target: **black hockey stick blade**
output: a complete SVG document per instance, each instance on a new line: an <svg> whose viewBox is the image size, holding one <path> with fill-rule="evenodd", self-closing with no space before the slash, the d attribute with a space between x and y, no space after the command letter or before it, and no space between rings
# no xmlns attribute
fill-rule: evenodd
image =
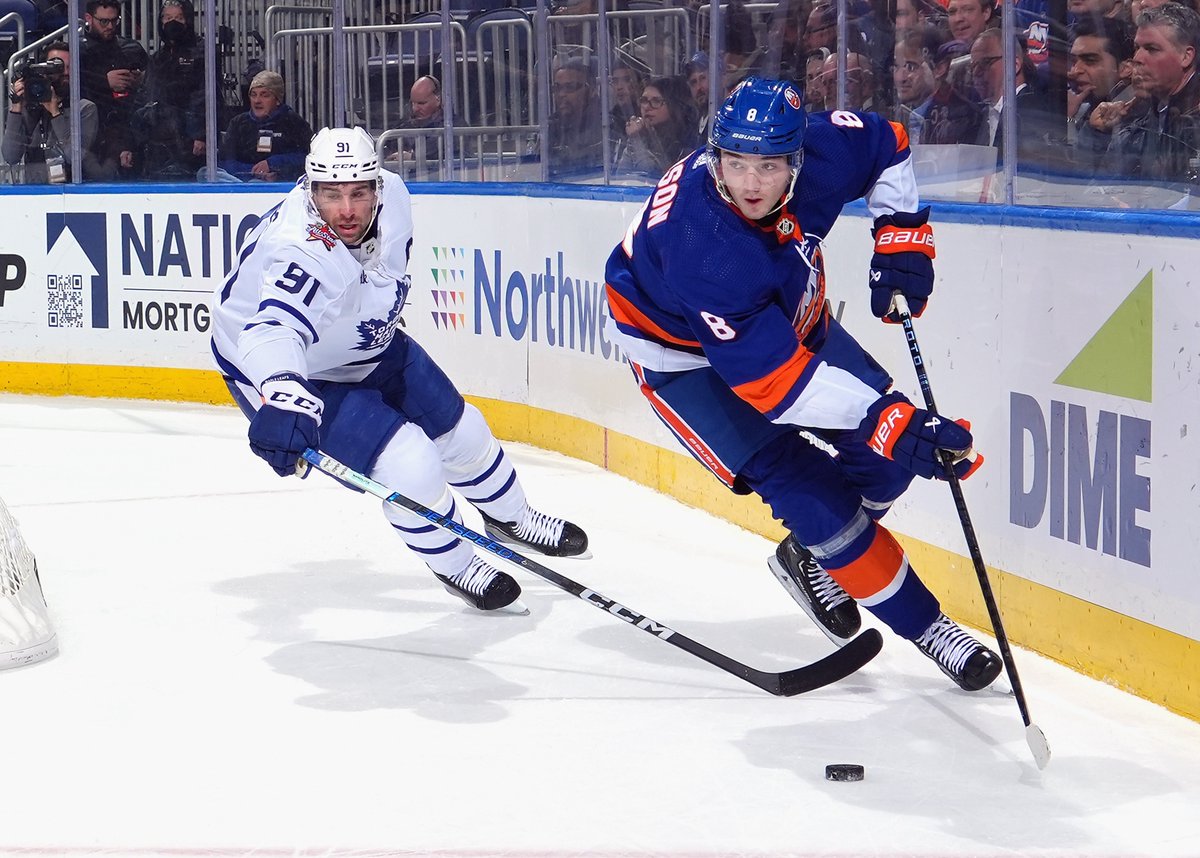
<svg viewBox="0 0 1200 858"><path fill-rule="evenodd" d="M882 639L878 631L869 629L843 647L815 663L778 673L763 671L747 666L609 598L580 584L492 539L469 528L353 470L322 452L310 449L304 451L299 470L311 465L341 482L404 508L488 552L540 578L625 622L770 693L779 696L792 696L828 685L853 673L870 661L881 649Z"/></svg>
<svg viewBox="0 0 1200 858"><path fill-rule="evenodd" d="M845 645L817 662L774 675L778 682L778 690L766 689L779 696L792 696L814 690L841 680L852 674L869 662L882 650L882 635L875 629L867 629Z"/></svg>

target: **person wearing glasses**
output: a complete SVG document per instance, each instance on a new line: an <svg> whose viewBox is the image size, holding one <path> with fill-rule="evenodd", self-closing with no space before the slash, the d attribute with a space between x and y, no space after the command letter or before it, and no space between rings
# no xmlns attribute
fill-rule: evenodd
<svg viewBox="0 0 1200 858"><path fill-rule="evenodd" d="M980 144L998 147L1003 158L1004 128L1002 114L1009 104L1015 104L1019 168L1046 167L1061 163L1067 154L1065 113L1055 108L1047 93L1036 85L1036 70L1026 51L1024 40L1019 36L1013 37L1015 100L1009 100L1004 90L1003 40L1001 30L993 28L985 31L976 39L971 48L970 72L973 84L986 112Z"/></svg>
<svg viewBox="0 0 1200 858"><path fill-rule="evenodd" d="M118 35L122 8L119 0L87 0L85 17L86 30L81 41L81 88L83 97L96 104L100 129L95 148L105 179L127 178L132 176L135 144L130 126L133 98L141 85L148 60L147 52L137 41Z"/></svg>
<svg viewBox="0 0 1200 858"><path fill-rule="evenodd" d="M628 119L625 128L626 139L616 162L616 171L644 174L656 181L677 161L695 149L701 141L697 133L698 120L690 89L681 77L659 77L651 80L644 88L638 102L641 113Z"/></svg>
<svg viewBox="0 0 1200 858"><path fill-rule="evenodd" d="M569 60L555 70L552 85L553 111L549 119L549 166L551 178L568 178L603 169L602 124L595 77L589 65L580 60ZM536 143L531 146L533 155L539 151Z"/></svg>

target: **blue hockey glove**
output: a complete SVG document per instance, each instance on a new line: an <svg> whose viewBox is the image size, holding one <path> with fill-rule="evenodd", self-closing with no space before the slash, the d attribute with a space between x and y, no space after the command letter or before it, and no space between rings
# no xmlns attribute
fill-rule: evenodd
<svg viewBox="0 0 1200 858"><path fill-rule="evenodd" d="M319 447L319 428L324 405L318 393L305 379L294 373L279 373L268 378L261 386L263 404L251 420L248 436L252 452L264 459L281 477L296 474L300 456L307 447Z"/></svg>
<svg viewBox="0 0 1200 858"><path fill-rule="evenodd" d="M916 407L901 394L894 392L880 398L868 410L859 430L866 443L877 453L894 461L902 467L924 478L947 479L940 451L951 453L954 472L960 480L965 480L982 465L985 458L975 452L969 423L963 420L951 421L935 413Z"/></svg>
<svg viewBox="0 0 1200 858"><path fill-rule="evenodd" d="M930 211L928 207L917 212L883 215L876 219L874 225L875 250L870 263L871 308L873 314L886 322L897 323L901 320L892 307L893 293L899 291L907 300L913 317L921 316L933 288L935 248L932 230L927 222Z"/></svg>

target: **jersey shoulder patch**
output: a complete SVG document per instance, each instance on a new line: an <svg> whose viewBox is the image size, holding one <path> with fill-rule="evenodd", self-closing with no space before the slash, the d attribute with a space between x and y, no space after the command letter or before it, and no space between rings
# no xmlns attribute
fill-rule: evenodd
<svg viewBox="0 0 1200 858"><path fill-rule="evenodd" d="M332 251L340 240L334 230L326 223L311 223L307 225L306 232L306 241L313 242L318 242L325 247L326 251Z"/></svg>

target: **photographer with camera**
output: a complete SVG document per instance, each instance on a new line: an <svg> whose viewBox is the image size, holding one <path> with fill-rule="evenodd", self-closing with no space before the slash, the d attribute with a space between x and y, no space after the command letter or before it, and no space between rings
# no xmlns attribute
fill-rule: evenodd
<svg viewBox="0 0 1200 858"><path fill-rule="evenodd" d="M24 162L24 184L64 183L70 180L71 112L68 108L69 90L69 46L64 42L53 42L46 49L44 62L24 62L16 64L9 94L10 106L1 148L4 161L9 164ZM95 163L95 155L90 151L98 132L97 106L89 100L81 100L79 107L85 178L93 178L91 168Z"/></svg>

